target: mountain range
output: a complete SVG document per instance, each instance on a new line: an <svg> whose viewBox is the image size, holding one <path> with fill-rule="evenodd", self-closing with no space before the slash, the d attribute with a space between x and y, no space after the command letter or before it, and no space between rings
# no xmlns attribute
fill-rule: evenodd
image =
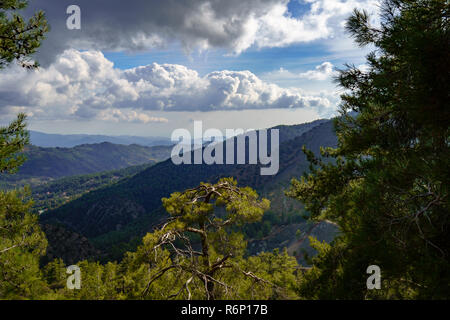
<svg viewBox="0 0 450 320"><path fill-rule="evenodd" d="M171 145L172 143L170 139L165 137L152 137L130 136L125 135L121 136L94 135L82 134L52 134L35 131L30 131L30 136L31 144L42 147L64 147L68 148L84 144L93 144L107 142L114 144L124 144L122 145L138 144L144 146L150 146Z"/></svg>
<svg viewBox="0 0 450 320"><path fill-rule="evenodd" d="M41 215L41 223L59 225L85 237L99 250L106 251L107 259L119 259L124 251L134 249L143 235L165 220L167 215L161 205L161 199L176 191L181 191L195 186L202 182L213 182L222 177L235 177L240 185L253 187L263 196L271 199L271 208L264 216L262 221L246 228L245 233L250 242L249 249L253 253L287 246L299 260L303 259L303 251L312 251L307 244L307 236L318 232L322 240L330 241L338 230L332 224L322 224L318 227L312 226L304 220L305 212L299 203L285 196L284 192L293 177L298 177L308 171L309 165L301 149L303 145L318 154L320 147L334 147L338 143L334 132L332 120L319 120L311 123L289 126L278 126L280 139L279 152L279 172L273 176L260 176L260 165L241 164L227 165L208 165L204 163L196 165L175 165L169 158L115 183L90 192L53 210L49 210ZM301 238L296 237L296 230L300 230Z"/></svg>
<svg viewBox="0 0 450 320"><path fill-rule="evenodd" d="M124 145L114 144L107 142L80 145L70 148L53 147L49 148L36 146L32 145L26 146L23 153L27 159L20 168L18 173L13 175L5 175L0 177L0 185L3 187L11 187L20 186L25 184L38 185L59 178L77 175L90 174L107 171L120 169L132 166L147 164L152 164L170 157L172 146L153 146L151 147L134 144L130 145Z"/></svg>

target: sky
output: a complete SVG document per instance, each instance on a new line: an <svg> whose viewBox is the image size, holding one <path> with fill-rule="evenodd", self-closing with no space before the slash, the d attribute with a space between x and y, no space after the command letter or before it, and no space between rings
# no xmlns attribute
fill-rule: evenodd
<svg viewBox="0 0 450 320"><path fill-rule="evenodd" d="M33 0L22 14L28 16L38 10L44 10L51 28L35 57L42 66L36 71L23 70L15 63L0 71L0 124L6 124L19 112L28 113L29 129L50 133L155 136L169 136L177 127L192 130L193 122L201 119L204 128L229 128L260 129L282 124L296 124L336 115L342 90L332 81L338 69L343 69L345 63L363 67L369 48L358 48L345 31L345 21L356 7L370 12L373 23L377 23L378 2L374 0L195 0L188 1L176 0L96 0ZM68 29L66 23L71 14L66 12L70 4L80 7L80 29Z"/></svg>

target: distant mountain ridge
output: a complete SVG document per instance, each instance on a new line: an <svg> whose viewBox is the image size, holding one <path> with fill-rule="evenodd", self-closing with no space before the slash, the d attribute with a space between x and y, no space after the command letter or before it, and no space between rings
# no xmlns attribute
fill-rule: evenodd
<svg viewBox="0 0 450 320"><path fill-rule="evenodd" d="M125 135L121 136L94 135L84 134L51 134L30 130L30 136L31 144L41 147L73 147L78 145L99 143L106 142L125 145L138 144L144 146L148 146L171 145L172 143L170 139L165 137L152 137L130 136Z"/></svg>

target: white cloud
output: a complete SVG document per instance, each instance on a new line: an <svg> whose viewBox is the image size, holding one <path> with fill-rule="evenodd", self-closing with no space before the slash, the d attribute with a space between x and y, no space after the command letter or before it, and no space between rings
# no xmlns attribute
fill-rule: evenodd
<svg viewBox="0 0 450 320"><path fill-rule="evenodd" d="M276 80L290 80L303 79L321 81L330 80L333 76L337 75L337 71L334 70L334 65L330 62L323 62L322 64L318 65L312 70L307 71L298 73L287 70L281 67L280 69L275 71L264 73L263 76L265 79Z"/></svg>
<svg viewBox="0 0 450 320"><path fill-rule="evenodd" d="M63 14L71 1L67 0L53 1L50 6L47 0L35 0L30 3L29 12L44 8L52 28L40 51L39 60L45 64L49 64L57 54L68 48L92 50L115 50L138 51L161 47L174 42L181 43L187 51L198 49L223 48L236 55L250 48L282 47L317 40L327 40L331 46L338 46L343 42L339 40L332 43L333 39L342 39L345 21L354 8L363 8L371 12L377 12L379 0L294 0L304 4L304 11L298 16L293 16L288 10L289 0L200 0L182 1L134 0L132 5L126 1L118 0L101 1L81 0L77 1L82 13L82 29L76 32L66 29L65 24L67 16ZM349 50L347 46L341 50Z"/></svg>
<svg viewBox="0 0 450 320"><path fill-rule="evenodd" d="M162 123L167 123L168 119L161 117L153 117L143 112L137 112L133 110L128 110L112 109L108 108L108 109L100 111L98 117L99 120L107 121L120 122L142 123L146 124L151 122Z"/></svg>
<svg viewBox="0 0 450 320"><path fill-rule="evenodd" d="M311 80L326 80L337 74L337 72L333 69L333 65L329 62L325 62L320 65L316 66L314 70L310 70L299 74L299 77Z"/></svg>
<svg viewBox="0 0 450 320"><path fill-rule="evenodd" d="M36 119L100 119L112 121L145 122L163 122L167 120L151 116L150 111L199 111L286 108L312 108L320 112L334 108L328 98L322 95L309 95L296 88L282 88L274 84L263 81L249 71L215 71L202 77L195 71L180 65L154 63L150 65L124 70L115 69L112 62L108 61L100 51L77 51L72 49L64 51L50 66L34 71L23 70L16 65L0 72L0 108L10 113L19 108L28 112Z"/></svg>
<svg viewBox="0 0 450 320"><path fill-rule="evenodd" d="M299 2L310 5L310 10L305 12L302 16L294 17L288 12L287 2L282 2L273 5L267 13L259 18L254 22L259 27L247 30L254 36L245 35L248 41L236 49L239 53L253 45L261 48L266 47L283 47L295 44L317 40L327 40L334 43L330 46L336 46L336 42L340 44L342 39L349 39L344 30L346 20L355 8L364 9L375 15L378 10L379 0L298 0ZM347 50L355 48L353 41L349 41L351 42L343 49Z"/></svg>

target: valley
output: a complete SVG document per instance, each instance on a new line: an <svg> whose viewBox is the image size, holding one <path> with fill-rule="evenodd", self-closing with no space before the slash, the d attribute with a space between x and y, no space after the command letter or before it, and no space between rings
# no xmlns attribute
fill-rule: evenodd
<svg viewBox="0 0 450 320"><path fill-rule="evenodd" d="M314 122L292 126L284 126L274 127L280 130L280 170L275 176L263 176L259 175L260 165L208 165L204 163L199 165L176 165L169 159L144 167L133 167L113 172L60 179L48 184L39 186L34 193L41 213L41 223L58 225L86 237L98 250L102 251L104 260L120 260L123 253L134 249L144 235L166 220L167 215L161 205L161 198L169 196L173 192L190 188L201 182L214 182L223 177L235 177L240 185L255 188L259 194L271 200L271 208L265 214L261 222L245 226L244 231L251 243L248 253L253 253L287 247L290 253L305 264L302 251L312 252L306 241L299 245L295 234L300 228L306 239L310 227L304 218L305 212L298 202L285 196L284 191L288 186L292 177L298 177L308 170L308 164L302 150L304 145L318 154L320 146L336 146L336 141L331 120L319 120ZM319 235L319 240L331 240L336 232L336 227L325 225L326 231ZM57 201L45 198L46 191L70 197L70 201ZM79 187L74 191L70 189L71 184ZM279 233L280 229L292 231Z"/></svg>

